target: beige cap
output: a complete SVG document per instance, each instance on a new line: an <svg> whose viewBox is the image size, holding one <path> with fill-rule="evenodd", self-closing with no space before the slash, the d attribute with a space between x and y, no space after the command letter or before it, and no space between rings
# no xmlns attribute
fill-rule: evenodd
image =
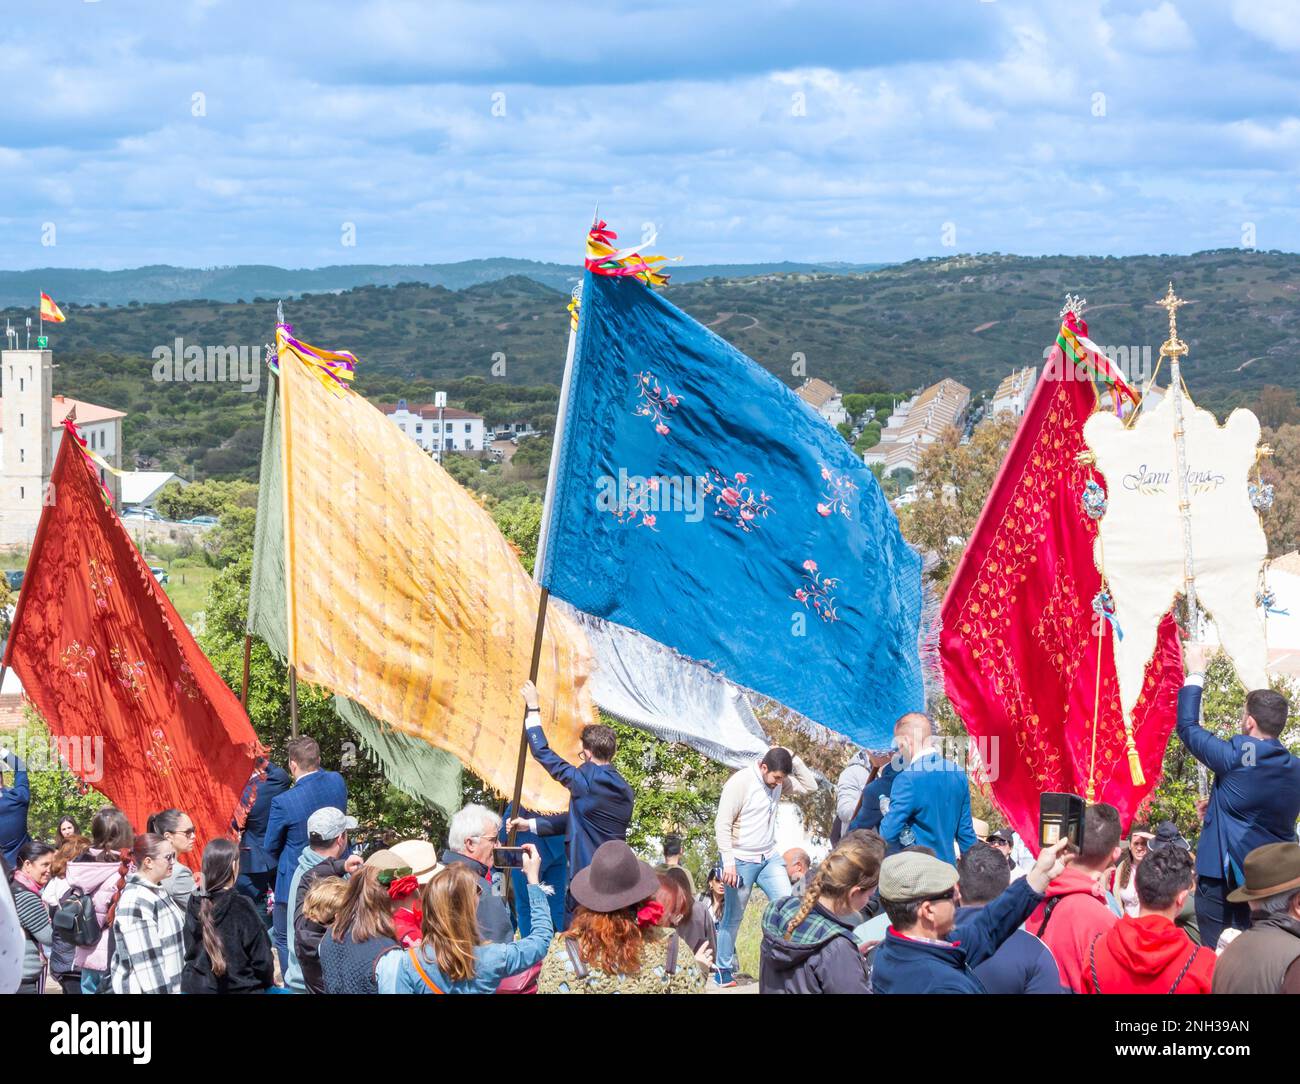
<svg viewBox="0 0 1300 1084"><path fill-rule="evenodd" d="M381 849L370 855L364 862L365 866L375 868L381 871L388 870L397 870L406 868L410 865L392 850L388 849Z"/></svg>
<svg viewBox="0 0 1300 1084"><path fill-rule="evenodd" d="M979 818L973 817L972 824L974 832L978 840L983 841L987 840L990 830L988 822Z"/></svg>
<svg viewBox="0 0 1300 1084"><path fill-rule="evenodd" d="M905 852L887 857L881 865L879 888L882 899L895 902L903 902L940 895L952 889L958 883L958 873L954 866L929 855L913 852Z"/></svg>

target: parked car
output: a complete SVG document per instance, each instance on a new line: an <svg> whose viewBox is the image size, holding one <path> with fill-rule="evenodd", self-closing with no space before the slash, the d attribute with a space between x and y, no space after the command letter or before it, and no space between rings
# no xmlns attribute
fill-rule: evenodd
<svg viewBox="0 0 1300 1084"><path fill-rule="evenodd" d="M150 570L158 581L160 585L167 585L169 581L168 574L166 570L160 567L151 566Z"/></svg>
<svg viewBox="0 0 1300 1084"><path fill-rule="evenodd" d="M200 515L192 518L183 522L189 525L203 525L205 526L218 524L220 518L210 515Z"/></svg>
<svg viewBox="0 0 1300 1084"><path fill-rule="evenodd" d="M164 519L156 510L149 508L134 507L124 510L123 514L123 518L137 518L160 522Z"/></svg>

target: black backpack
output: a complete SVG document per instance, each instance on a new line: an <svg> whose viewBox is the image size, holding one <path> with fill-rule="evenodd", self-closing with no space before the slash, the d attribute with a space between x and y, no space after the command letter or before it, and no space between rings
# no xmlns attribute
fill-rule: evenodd
<svg viewBox="0 0 1300 1084"><path fill-rule="evenodd" d="M99 940L102 932L94 910L93 897L82 888L74 885L64 892L54 912L52 920L56 940L63 940L75 946L94 946Z"/></svg>

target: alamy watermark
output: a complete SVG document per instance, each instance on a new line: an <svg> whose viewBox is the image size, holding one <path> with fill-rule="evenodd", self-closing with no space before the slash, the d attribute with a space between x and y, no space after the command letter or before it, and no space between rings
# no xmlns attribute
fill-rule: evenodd
<svg viewBox="0 0 1300 1084"><path fill-rule="evenodd" d="M5 740L4 748L16 756L24 769L30 772L41 771L70 771L86 783L92 784L103 780L104 742L103 736L81 735L54 736L42 732L30 733L20 729L13 737ZM14 763L10 760L5 768L12 768Z"/></svg>
<svg viewBox="0 0 1300 1084"><path fill-rule="evenodd" d="M659 515L665 513L682 514L687 523L699 523L703 518L707 487L706 480L689 475L681 476L660 475L654 476L629 475L626 469L621 467L617 476L603 475L597 481L596 507L600 511L614 514L619 520L638 521L640 525L654 529Z"/></svg>
<svg viewBox="0 0 1300 1084"><path fill-rule="evenodd" d="M1154 376L1153 348L1149 345L1125 345L1100 347L1100 352L1129 384L1143 384ZM1043 349L1043 357L1047 364L1043 374L1044 379L1091 381L1093 377L1092 364L1090 360L1070 362L1057 346L1048 346Z"/></svg>
<svg viewBox="0 0 1300 1084"><path fill-rule="evenodd" d="M178 337L172 345L159 345L152 350L154 382L219 383L238 383L243 392L256 392L259 388L264 347L243 345L186 345L182 337Z"/></svg>

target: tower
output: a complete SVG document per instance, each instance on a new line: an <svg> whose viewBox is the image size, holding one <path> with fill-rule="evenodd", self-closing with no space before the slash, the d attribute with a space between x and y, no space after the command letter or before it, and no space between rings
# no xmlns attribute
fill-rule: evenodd
<svg viewBox="0 0 1300 1084"><path fill-rule="evenodd" d="M48 350L0 350L0 391L3 407L0 417L0 437L3 443L0 479L0 544L29 543L33 541L42 510L52 465L51 393L52 389L52 352Z"/></svg>

